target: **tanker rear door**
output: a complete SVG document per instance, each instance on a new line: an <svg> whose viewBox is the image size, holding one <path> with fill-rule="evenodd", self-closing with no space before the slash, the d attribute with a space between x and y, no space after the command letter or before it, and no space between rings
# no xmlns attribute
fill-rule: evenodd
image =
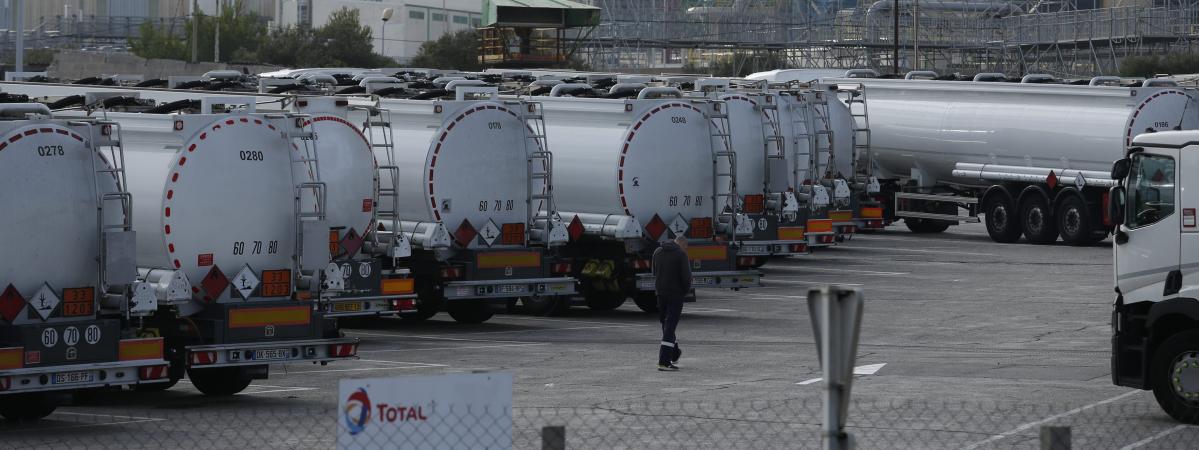
<svg viewBox="0 0 1199 450"><path fill-rule="evenodd" d="M1155 148L1149 151L1132 154L1131 170L1126 182L1127 200L1124 219L1116 239L1116 281L1126 304L1144 301L1156 301L1175 296L1178 290L1176 279L1179 275L1181 221L1175 207L1178 192L1176 167L1179 153L1178 149ZM1167 290L1167 279L1171 279L1171 288Z"/></svg>

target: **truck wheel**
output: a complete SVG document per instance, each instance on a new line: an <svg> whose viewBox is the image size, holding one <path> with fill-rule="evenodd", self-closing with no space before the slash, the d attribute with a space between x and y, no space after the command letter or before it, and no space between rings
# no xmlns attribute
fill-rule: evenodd
<svg viewBox="0 0 1199 450"><path fill-rule="evenodd" d="M570 306L567 298L554 296L548 297L523 297L520 299L523 311L528 314L538 316L559 316L564 314L568 310Z"/></svg>
<svg viewBox="0 0 1199 450"><path fill-rule="evenodd" d="M1177 421L1189 424L1199 424L1199 330L1190 330L1175 335L1165 340L1153 353L1150 370L1151 381L1154 395L1159 405L1166 413Z"/></svg>
<svg viewBox="0 0 1199 450"><path fill-rule="evenodd" d="M460 323L471 324L483 323L493 317L494 313L488 303L484 301L474 300L461 300L447 303L447 310L450 316L456 321Z"/></svg>
<svg viewBox="0 0 1199 450"><path fill-rule="evenodd" d="M914 233L923 234L941 233L947 230L950 226L950 222L938 220L909 218L904 218L904 222L908 229Z"/></svg>
<svg viewBox="0 0 1199 450"><path fill-rule="evenodd" d="M187 372L188 378L195 388L207 396L231 396L244 390L251 382L251 378L242 367L220 367L203 369L189 368Z"/></svg>
<svg viewBox="0 0 1199 450"><path fill-rule="evenodd" d="M643 311L649 313L657 313L658 311L657 298L655 292L637 292L633 298L637 306Z"/></svg>
<svg viewBox="0 0 1199 450"><path fill-rule="evenodd" d="M585 296L586 304L590 309L598 311L610 311L618 308L626 302L627 298L624 292L595 292Z"/></svg>
<svg viewBox="0 0 1199 450"><path fill-rule="evenodd" d="M24 422L30 422L39 420L48 416L57 408L56 397L43 393L34 393L32 394L20 394L5 396L0 403L0 415L9 421Z"/></svg>
<svg viewBox="0 0 1199 450"><path fill-rule="evenodd" d="M1057 226L1062 239L1066 244L1076 246L1089 245L1095 242L1090 212L1085 202L1079 197L1072 195L1063 200L1056 212Z"/></svg>
<svg viewBox="0 0 1199 450"><path fill-rule="evenodd" d="M988 233L994 242L1011 243L1018 241L1022 233L1015 204L1005 195L998 195L988 200L984 207L985 221Z"/></svg>
<svg viewBox="0 0 1199 450"><path fill-rule="evenodd" d="M1030 243L1042 245L1055 243L1058 234L1057 223L1051 215L1051 210L1047 201L1042 196L1033 194L1026 197L1020 208L1020 220L1024 235Z"/></svg>

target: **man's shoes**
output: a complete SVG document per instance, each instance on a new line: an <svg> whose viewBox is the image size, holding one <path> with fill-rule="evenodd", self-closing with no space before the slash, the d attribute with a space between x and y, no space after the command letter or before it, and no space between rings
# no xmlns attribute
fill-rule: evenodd
<svg viewBox="0 0 1199 450"><path fill-rule="evenodd" d="M679 367L671 363L666 363L668 364L659 364L658 367L658 371L669 371L671 372L680 370L679 369Z"/></svg>
<svg viewBox="0 0 1199 450"><path fill-rule="evenodd" d="M674 349L673 355L671 363L677 363L681 357L682 353L681 348L679 348L676 343L676 345Z"/></svg>

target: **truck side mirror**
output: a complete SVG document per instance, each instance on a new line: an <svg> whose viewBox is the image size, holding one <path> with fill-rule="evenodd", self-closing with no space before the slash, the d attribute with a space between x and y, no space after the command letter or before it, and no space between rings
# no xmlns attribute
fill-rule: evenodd
<svg viewBox="0 0 1199 450"><path fill-rule="evenodd" d="M1111 172L1111 178L1118 181L1127 177L1130 171L1131 162L1129 158L1124 158L1114 162Z"/></svg>
<svg viewBox="0 0 1199 450"><path fill-rule="evenodd" d="M1124 186L1115 186L1110 188L1109 193L1108 215L1113 225L1117 226L1123 224L1125 216L1126 192Z"/></svg>

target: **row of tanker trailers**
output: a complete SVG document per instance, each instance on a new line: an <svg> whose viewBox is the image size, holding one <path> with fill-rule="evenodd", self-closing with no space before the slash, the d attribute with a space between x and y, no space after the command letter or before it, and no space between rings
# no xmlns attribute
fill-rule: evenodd
<svg viewBox="0 0 1199 450"><path fill-rule="evenodd" d="M657 311L650 260L659 242L686 237L697 288L750 288L761 284L759 268L773 258L801 255L903 219L913 231L930 232L983 215L995 240L1089 242L1106 235L1110 221L1099 212L1111 179L1095 174L1120 157L1131 135L1149 129L1194 128L1193 95L1183 89L1027 85L849 78L780 83L678 76L621 76L548 71L437 72L312 69L255 77L229 72L127 83L119 76L64 83L25 81L0 83L0 183L6 184L0 239L11 254L0 266L0 416L33 420L50 414L66 392L97 388L166 389L184 377L207 395L233 395L267 374L270 364L354 359L359 342L340 333L338 321L386 315L421 321L443 311L459 322L480 323L504 307L544 315L580 303L597 310L616 309L631 297L642 311Z"/></svg>

